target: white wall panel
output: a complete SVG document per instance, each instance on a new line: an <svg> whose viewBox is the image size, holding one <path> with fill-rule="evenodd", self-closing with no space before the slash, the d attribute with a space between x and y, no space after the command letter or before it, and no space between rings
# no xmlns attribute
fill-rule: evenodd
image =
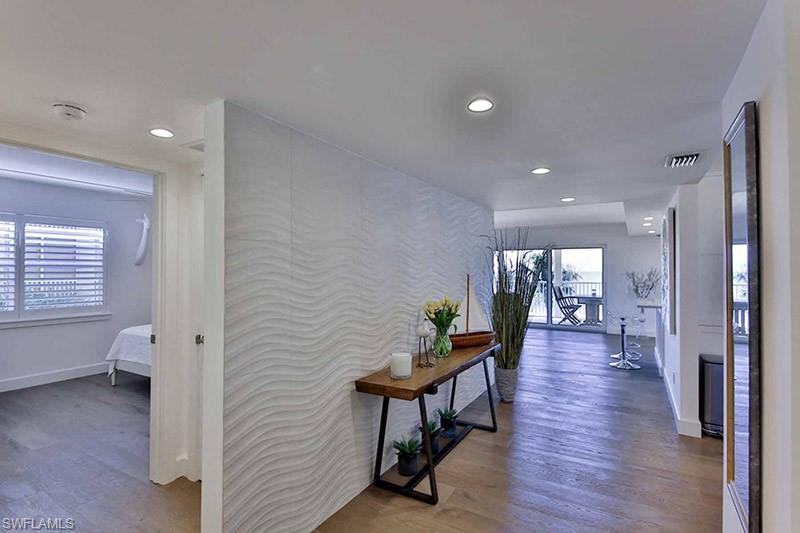
<svg viewBox="0 0 800 533"><path fill-rule="evenodd" d="M421 305L432 296L465 297L465 274L471 271L482 302L487 305L490 284L485 235L493 231L491 211L231 104L225 104L226 269L223 446L223 510L225 531L309 531L370 484L381 399L354 392L354 379L387 365L389 352L416 349L415 331ZM419 416L417 403L391 402L385 465L392 464L391 439L415 431ZM469 371L459 382L459 408L484 391L481 367ZM431 412L445 404L450 388L444 387L428 403Z"/></svg>

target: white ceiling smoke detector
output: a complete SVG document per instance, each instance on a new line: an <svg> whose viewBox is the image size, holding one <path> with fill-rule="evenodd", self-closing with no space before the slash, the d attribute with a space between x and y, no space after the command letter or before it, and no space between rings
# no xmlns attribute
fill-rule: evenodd
<svg viewBox="0 0 800 533"><path fill-rule="evenodd" d="M58 102L51 105L51 109L55 114L65 120L81 120L88 114L84 109L76 105L62 102Z"/></svg>

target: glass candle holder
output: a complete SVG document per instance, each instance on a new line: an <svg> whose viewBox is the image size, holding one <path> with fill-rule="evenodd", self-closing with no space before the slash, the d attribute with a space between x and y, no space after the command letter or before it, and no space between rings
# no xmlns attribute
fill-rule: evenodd
<svg viewBox="0 0 800 533"><path fill-rule="evenodd" d="M411 377L412 369L412 357L410 353L402 352L396 352L391 354L390 359L390 375L392 379L407 379Z"/></svg>

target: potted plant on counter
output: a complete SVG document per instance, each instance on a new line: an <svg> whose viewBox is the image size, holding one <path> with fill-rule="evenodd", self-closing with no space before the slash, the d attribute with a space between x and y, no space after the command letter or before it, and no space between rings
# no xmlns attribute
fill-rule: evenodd
<svg viewBox="0 0 800 533"><path fill-rule="evenodd" d="M420 440L413 437L408 439L403 437L399 440L393 441L393 447L397 450L398 460L398 471L400 475L407 476L412 476L416 474L417 470L417 456L422 446Z"/></svg>
<svg viewBox="0 0 800 533"><path fill-rule="evenodd" d="M445 408L443 409L437 409L437 413L439 417L442 435L446 437L454 437L456 432L456 425L457 411L453 409Z"/></svg>
<svg viewBox="0 0 800 533"><path fill-rule="evenodd" d="M496 277L492 301L492 325L501 348L495 355L495 375L497 388L501 401L508 403L513 402L517 386L519 365L525 337L527 330L529 313L543 273L546 267L549 247L538 255L527 248L527 233L517 229L516 236L507 230L497 232L491 240L490 250L493 252L494 270Z"/></svg>
<svg viewBox="0 0 800 533"><path fill-rule="evenodd" d="M434 455L439 452L439 446L438 437L441 432L441 428L437 426L436 421L434 420L428 420L428 432L430 436L431 448L431 453ZM420 439L423 439L422 435L423 427L419 425L418 429L421 435Z"/></svg>

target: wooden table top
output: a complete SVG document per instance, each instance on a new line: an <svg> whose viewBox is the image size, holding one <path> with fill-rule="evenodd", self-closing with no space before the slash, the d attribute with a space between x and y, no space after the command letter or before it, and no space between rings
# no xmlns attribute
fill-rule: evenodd
<svg viewBox="0 0 800 533"><path fill-rule="evenodd" d="M443 383L484 360L500 347L499 343L494 342L485 345L458 349L454 349L448 357L439 359L431 355L431 360L435 361L436 367L417 368L417 356L414 356L412 363L412 374L410 378L403 380L395 380L390 377L390 371L388 367L360 379L355 382L356 391L405 400L414 400L427 391Z"/></svg>

